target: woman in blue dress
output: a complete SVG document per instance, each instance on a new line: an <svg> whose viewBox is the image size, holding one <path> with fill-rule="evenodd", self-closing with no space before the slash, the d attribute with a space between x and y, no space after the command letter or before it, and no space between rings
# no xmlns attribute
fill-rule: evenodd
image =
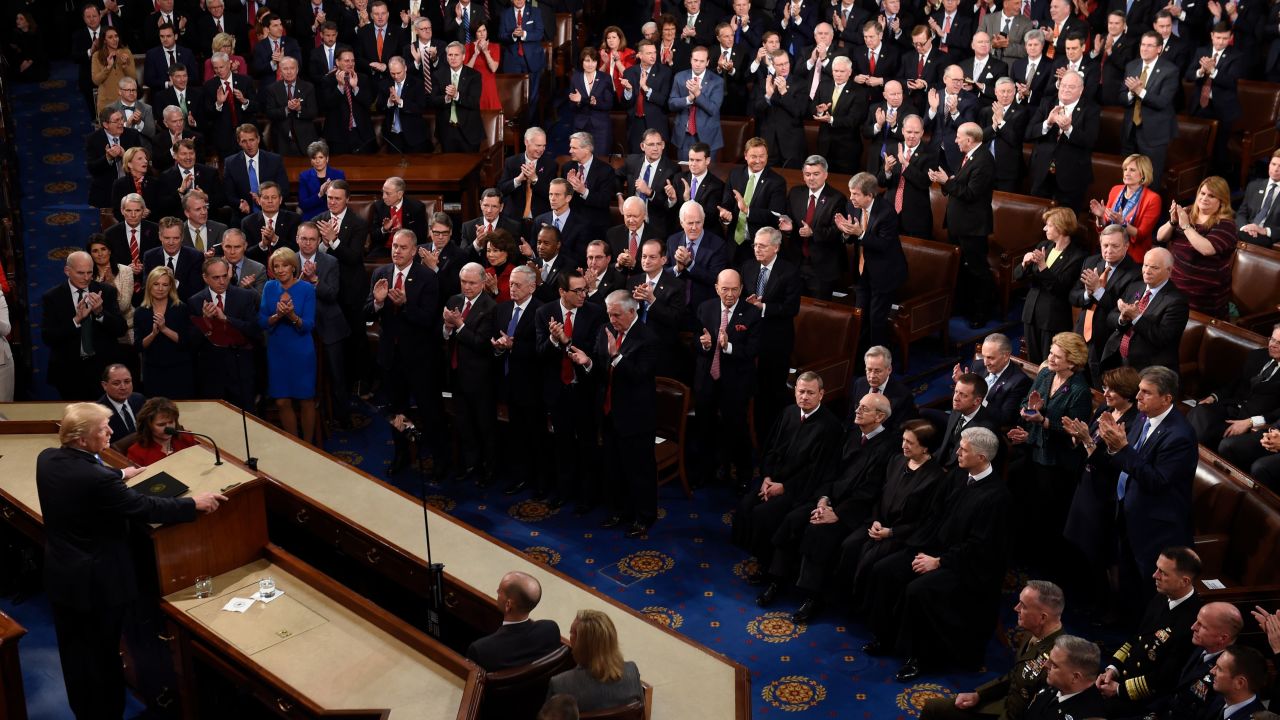
<svg viewBox="0 0 1280 720"><path fill-rule="evenodd" d="M163 265L153 269L147 276L141 305L134 313L134 344L141 357L142 381L148 397L163 396L172 399L188 399L195 396L193 369L194 359L188 341L190 329L189 312L179 299L173 272Z"/></svg>
<svg viewBox="0 0 1280 720"><path fill-rule="evenodd" d="M324 141L315 141L308 146L307 151L312 167L300 173L298 183L298 208L302 220L311 220L328 209L324 193L329 182L347 177L341 169L328 167L329 148Z"/></svg>
<svg viewBox="0 0 1280 720"><path fill-rule="evenodd" d="M267 334L268 395L275 400L283 429L309 443L313 442L316 420L315 390L317 361L312 333L315 309L315 290L309 282L299 282L301 267L298 255L292 249L282 248L273 252L268 263L271 279L264 287L259 312L259 323ZM295 401L300 409L295 411Z"/></svg>

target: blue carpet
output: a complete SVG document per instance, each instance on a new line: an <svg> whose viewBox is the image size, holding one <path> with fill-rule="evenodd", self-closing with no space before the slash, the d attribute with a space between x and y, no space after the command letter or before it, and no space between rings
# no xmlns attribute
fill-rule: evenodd
<svg viewBox="0 0 1280 720"><path fill-rule="evenodd" d="M792 624L789 615L797 600L786 596L768 613L754 606L755 589L745 585L745 555L728 543L729 511L737 501L727 490L703 489L687 501L674 484L660 491L660 518L651 537L627 542L618 531L598 531L599 511L583 519L526 498L455 483L426 489L432 502L451 515L750 668L754 717L770 717L798 711L800 717L883 718L913 717L926 698L968 690L995 673L928 676L906 687L891 680L897 663L863 656L859 647L869 639L866 628L831 609L808 626ZM61 260L97 227L97 211L89 207L81 138L91 130L76 90L74 67L60 63L47 84L14 88L14 108L22 170L23 210L30 267L33 325L39 325L39 292L62 279ZM0 606L32 631L20 646L30 713L33 718L69 718L46 601L38 595L18 605L0 600ZM953 319L948 347L935 338L914 344L906 377L921 404L948 397L951 366L993 327L972 331L961 321ZM325 449L372 474L383 475L392 455L388 426L371 406L363 407L356 431L336 434ZM42 379L47 357L36 336L34 381L29 394L38 400L57 397ZM1007 646L993 639L987 652L987 668L1004 671L1012 660ZM1011 609L1019 582L1011 576L1001 625L1006 636L1015 623ZM392 481L417 496L423 491L415 475L403 473ZM548 128L558 153L567 134L561 122ZM1016 336L1017 308L1013 308L1001 328Z"/></svg>

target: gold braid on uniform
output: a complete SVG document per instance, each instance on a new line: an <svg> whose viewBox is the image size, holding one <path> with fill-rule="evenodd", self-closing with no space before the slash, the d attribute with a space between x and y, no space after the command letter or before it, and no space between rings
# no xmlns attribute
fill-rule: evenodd
<svg viewBox="0 0 1280 720"><path fill-rule="evenodd" d="M1152 694L1144 675L1124 681L1123 685L1126 696L1131 700L1143 700Z"/></svg>

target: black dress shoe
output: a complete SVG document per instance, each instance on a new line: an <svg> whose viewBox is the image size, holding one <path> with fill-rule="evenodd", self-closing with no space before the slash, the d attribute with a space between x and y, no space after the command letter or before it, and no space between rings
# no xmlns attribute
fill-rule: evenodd
<svg viewBox="0 0 1280 720"><path fill-rule="evenodd" d="M527 483L522 480L508 486L503 490L503 494L508 496L518 494L526 488Z"/></svg>
<svg viewBox="0 0 1280 720"><path fill-rule="evenodd" d="M624 537L633 539L641 537L647 533L648 527L639 523L633 523L624 534Z"/></svg>
<svg viewBox="0 0 1280 720"><path fill-rule="evenodd" d="M877 639L873 639L862 646L863 653L869 656L878 657L888 655L888 649Z"/></svg>
<svg viewBox="0 0 1280 720"><path fill-rule="evenodd" d="M775 582L771 582L756 598L756 603L759 607L766 608L773 604L781 589L779 583Z"/></svg>
<svg viewBox="0 0 1280 720"><path fill-rule="evenodd" d="M603 528L611 528L616 527L621 524L622 520L620 516L616 515L611 515L603 521L599 526Z"/></svg>
<svg viewBox="0 0 1280 720"><path fill-rule="evenodd" d="M895 680L903 683L910 682L918 678L921 674L921 669L918 660L914 658L909 658L903 665L895 675Z"/></svg>
<svg viewBox="0 0 1280 720"><path fill-rule="evenodd" d="M810 598L805 600L797 610L792 615L792 621L798 624L803 623L807 623L817 614L820 609L820 601L814 598Z"/></svg>

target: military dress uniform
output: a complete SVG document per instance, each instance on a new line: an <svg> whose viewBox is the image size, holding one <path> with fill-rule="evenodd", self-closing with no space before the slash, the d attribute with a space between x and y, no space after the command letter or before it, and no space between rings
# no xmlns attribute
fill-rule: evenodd
<svg viewBox="0 0 1280 720"><path fill-rule="evenodd" d="M1007 673L984 684L974 690L979 696L978 704L970 711L956 708L954 698L942 697L929 700L922 709L921 720L949 720L965 718L994 717L1004 720L1015 720L1021 717L1035 695L1044 685L1049 654L1057 639L1064 631L1060 628L1042 638L1036 638L1024 632L1014 664Z"/></svg>
<svg viewBox="0 0 1280 720"><path fill-rule="evenodd" d="M1209 672L1222 652L1210 653L1197 647L1184 664L1173 692L1153 706L1154 715L1171 720L1196 720L1203 717L1217 695L1213 688L1213 679Z"/></svg>
<svg viewBox="0 0 1280 720"><path fill-rule="evenodd" d="M1107 702L1097 687L1093 686L1064 699L1061 692L1052 687L1046 686L1034 697L1022 720L1103 720L1106 716Z"/></svg>
<svg viewBox="0 0 1280 720"><path fill-rule="evenodd" d="M1159 594L1151 599L1139 625L1139 632L1116 651L1109 665L1116 668L1119 687L1108 715L1131 713L1136 714L1153 701L1165 697L1174 690L1182 670L1193 649L1191 642L1191 628L1203 603L1201 598L1194 593L1172 607L1169 599Z"/></svg>

